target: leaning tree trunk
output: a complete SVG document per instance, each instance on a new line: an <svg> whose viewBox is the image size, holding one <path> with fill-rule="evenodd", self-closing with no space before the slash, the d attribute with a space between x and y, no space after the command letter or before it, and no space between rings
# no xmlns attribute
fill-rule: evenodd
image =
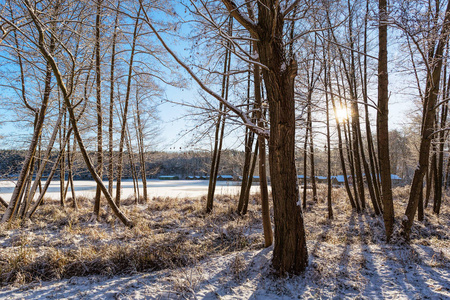
<svg viewBox="0 0 450 300"><path fill-rule="evenodd" d="M4 206L6 209L8 207L8 203L1 197L0 198L0 204Z"/></svg>

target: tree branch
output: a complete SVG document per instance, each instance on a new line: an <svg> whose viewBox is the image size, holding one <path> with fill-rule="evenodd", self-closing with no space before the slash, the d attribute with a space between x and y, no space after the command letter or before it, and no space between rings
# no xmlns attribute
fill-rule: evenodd
<svg viewBox="0 0 450 300"><path fill-rule="evenodd" d="M232 17L233 17L243 26L249 31L252 36L252 37L259 38L259 33L258 26L251 20L242 14L239 10L234 1L230 0L222 0L223 4L225 5Z"/></svg>

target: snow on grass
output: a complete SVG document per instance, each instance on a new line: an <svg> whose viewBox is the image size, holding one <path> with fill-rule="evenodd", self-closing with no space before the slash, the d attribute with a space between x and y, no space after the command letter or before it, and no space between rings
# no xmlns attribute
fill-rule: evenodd
<svg viewBox="0 0 450 300"><path fill-rule="evenodd" d="M90 255L95 259L94 248L100 254L109 255L112 269L117 268L118 272L105 271L83 277L74 276L47 281L35 280L27 283L19 278L3 286L0 292L0 299L36 299L40 298L67 299L450 299L450 237L449 233L450 211L446 197L440 217L427 213L425 223L415 222L411 243L407 244L398 239L394 244L385 244L382 217L374 216L370 210L364 214L357 214L349 209L344 191L333 191L335 220L327 220L326 202L310 203L304 213L310 264L302 275L279 278L274 276L270 267L273 247L263 249L262 244L260 214L258 198L251 201L248 216L241 217L233 213L237 199L223 197L216 201L216 208L212 215L203 214L204 199L155 199L146 205L126 206L127 213L140 224L130 231L105 212L103 216L104 223L89 223L89 211L80 211L75 218L72 211L56 213L59 208L48 204L30 225L0 229L0 263L5 254L22 252L23 258L31 261L46 251L59 251L62 260L64 251L91 249ZM167 244L165 259L185 257L186 261L159 262L163 266L143 271L129 265L138 259L118 258L114 251L116 244L124 246L123 254L139 256L141 250L147 247L156 251ZM402 215L406 199L398 191L395 198L397 219Z"/></svg>

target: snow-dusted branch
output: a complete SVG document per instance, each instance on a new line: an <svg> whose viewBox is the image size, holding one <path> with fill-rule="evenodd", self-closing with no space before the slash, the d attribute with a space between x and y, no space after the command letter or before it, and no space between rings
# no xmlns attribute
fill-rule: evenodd
<svg viewBox="0 0 450 300"><path fill-rule="evenodd" d="M258 28L256 24L251 20L240 12L240 11L234 2L235 1L229 0L222 0L222 1L228 10L232 17L233 17L243 26L247 29L252 36L252 37L257 38L259 37Z"/></svg>

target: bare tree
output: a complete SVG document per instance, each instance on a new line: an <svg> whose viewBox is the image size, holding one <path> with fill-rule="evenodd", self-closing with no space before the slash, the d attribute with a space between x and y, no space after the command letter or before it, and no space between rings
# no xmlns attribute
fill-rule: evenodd
<svg viewBox="0 0 450 300"><path fill-rule="evenodd" d="M285 36L285 21L295 6L299 5L299 1L289 2L282 5L279 1L263 0L255 3L257 14L252 13L253 8L249 10L252 16L245 15L238 4L229 0L222 0L223 4L231 15L257 42L257 50L267 93L270 124L270 134L259 128L239 109L206 86L184 62L172 51L155 28L151 19L145 9L145 2L140 1L145 17L145 21L166 49L173 57L193 78L203 89L221 102L257 133L269 138L269 159L274 207L275 241L272 264L275 270L280 274L291 273L300 273L305 269L308 260L305 233L298 189L294 155L295 155L295 114L294 81L297 74L297 60L293 57L289 57L283 40ZM247 54L246 58L250 61L252 56ZM254 16L257 22L251 21ZM216 23L213 19L207 20Z"/></svg>

